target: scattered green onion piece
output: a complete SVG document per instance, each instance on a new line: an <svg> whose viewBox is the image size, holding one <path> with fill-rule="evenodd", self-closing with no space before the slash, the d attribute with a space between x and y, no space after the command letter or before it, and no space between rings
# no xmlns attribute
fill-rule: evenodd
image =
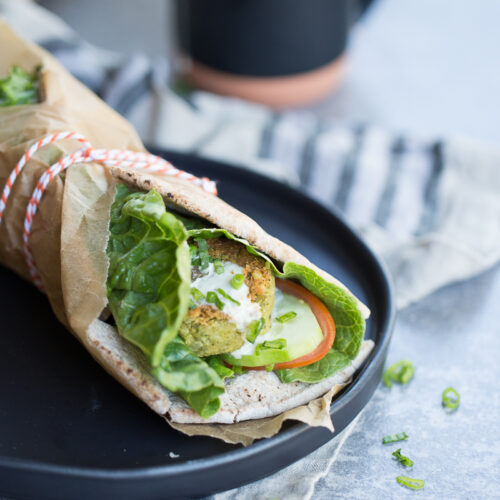
<svg viewBox="0 0 500 500"><path fill-rule="evenodd" d="M401 448L400 448L395 451L392 454L399 462L408 467L412 467L414 463L411 459L401 454Z"/></svg>
<svg viewBox="0 0 500 500"><path fill-rule="evenodd" d="M273 371L274 367L274 363L273 363L266 365L265 368L266 371L269 372Z"/></svg>
<svg viewBox="0 0 500 500"><path fill-rule="evenodd" d="M406 432L400 432L402 433L398 433L391 435L384 436L382 439L382 443L385 444L396 442L400 441L407 440L409 436L408 436Z"/></svg>
<svg viewBox="0 0 500 500"><path fill-rule="evenodd" d="M424 481L419 479L410 478L405 476L399 476L396 478L398 483L409 488L417 490L417 489L421 489L424 485Z"/></svg>
<svg viewBox="0 0 500 500"><path fill-rule="evenodd" d="M191 290L191 295L195 301L200 301L204 299L205 299L205 295L198 289L194 287L192 287Z"/></svg>
<svg viewBox="0 0 500 500"><path fill-rule="evenodd" d="M254 320L250 322L247 328L247 331L246 338L249 342L254 343L256 339L262 330L262 329L264 325L264 320L265 319L261 318L258 320Z"/></svg>
<svg viewBox="0 0 500 500"><path fill-rule="evenodd" d="M230 282L231 286L235 289L240 289L244 282L245 277L241 274L237 274L235 275L234 275Z"/></svg>
<svg viewBox="0 0 500 500"><path fill-rule="evenodd" d="M396 382L400 384L407 384L412 378L415 372L415 369L411 361L407 360L402 360L390 366L384 373L383 379L384 383L388 388L392 388L393 382Z"/></svg>
<svg viewBox="0 0 500 500"><path fill-rule="evenodd" d="M216 291L222 296L228 300L234 303L239 306L241 305L240 302L234 299L221 288L218 288Z"/></svg>
<svg viewBox="0 0 500 500"><path fill-rule="evenodd" d="M197 307L197 305L191 298L189 301L189 309L193 309Z"/></svg>
<svg viewBox="0 0 500 500"><path fill-rule="evenodd" d="M275 340L269 341L265 341L262 343L257 345L255 350L255 354L258 355L262 350L277 349L282 349L286 348L287 344L287 343L286 339L277 339Z"/></svg>
<svg viewBox="0 0 500 500"><path fill-rule="evenodd" d="M224 266L220 260L219 259L215 259L217 260L214 260L214 268L216 273L219 274L223 274L224 272Z"/></svg>
<svg viewBox="0 0 500 500"><path fill-rule="evenodd" d="M206 295L206 299L207 303L215 304L220 310L223 310L224 306L224 302L220 299L216 293L212 291L208 291Z"/></svg>
<svg viewBox="0 0 500 500"><path fill-rule="evenodd" d="M276 321L283 323L287 322L293 319L297 316L296 312L292 311L289 312L284 314L283 315L276 318Z"/></svg>
<svg viewBox="0 0 500 500"><path fill-rule="evenodd" d="M457 409L460 403L460 396L458 392L452 387L448 387L443 391L442 396L442 406L449 410L453 411Z"/></svg>
<svg viewBox="0 0 500 500"><path fill-rule="evenodd" d="M195 241L198 245L198 250L200 261L200 267L201 269L205 269L207 268L210 261L210 257L208 249L208 245L206 239L200 238L196 238Z"/></svg>
<svg viewBox="0 0 500 500"><path fill-rule="evenodd" d="M244 374L246 371L243 367L235 365L233 367L232 365L232 370L233 370L235 374Z"/></svg>

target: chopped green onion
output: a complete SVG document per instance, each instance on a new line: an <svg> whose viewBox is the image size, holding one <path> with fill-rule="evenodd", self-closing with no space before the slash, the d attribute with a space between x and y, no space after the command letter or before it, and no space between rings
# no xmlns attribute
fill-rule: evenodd
<svg viewBox="0 0 500 500"><path fill-rule="evenodd" d="M405 476L399 476L396 478L398 483L407 487L415 490L420 489L424 486L424 481L419 479L410 478Z"/></svg>
<svg viewBox="0 0 500 500"><path fill-rule="evenodd" d="M198 289L194 287L192 287L191 290L191 296L192 296L194 300L199 301L203 300L205 297L203 293Z"/></svg>
<svg viewBox="0 0 500 500"><path fill-rule="evenodd" d="M269 372L273 371L274 367L274 363L273 363L266 365L265 368L266 371Z"/></svg>
<svg viewBox="0 0 500 500"><path fill-rule="evenodd" d="M408 438L408 436L406 432L402 432L396 434L384 436L382 439L382 443L385 444L401 441L409 439Z"/></svg>
<svg viewBox="0 0 500 500"><path fill-rule="evenodd" d="M246 338L249 342L254 343L257 337L260 333L264 325L264 320L265 319L261 318L259 320L255 320L251 321L247 328L247 331Z"/></svg>
<svg viewBox="0 0 500 500"><path fill-rule="evenodd" d="M400 384L407 384L412 378L415 372L415 369L411 361L407 360L402 360L390 366L384 373L383 379L384 383L388 388L392 388L393 382L396 382Z"/></svg>
<svg viewBox="0 0 500 500"><path fill-rule="evenodd" d="M412 467L413 465L413 461L407 457L401 454L401 448L400 448L395 451L392 454L399 462L408 467Z"/></svg>
<svg viewBox="0 0 500 500"><path fill-rule="evenodd" d="M292 311L289 312L284 314L283 315L276 318L276 321L283 323L287 322L293 319L297 316L296 312Z"/></svg>
<svg viewBox="0 0 500 500"><path fill-rule="evenodd" d="M245 277L241 274L237 274L233 276L230 283L232 287L236 289L240 289L244 282Z"/></svg>
<svg viewBox="0 0 500 500"><path fill-rule="evenodd" d="M193 309L197 307L197 305L191 298L189 301L189 309Z"/></svg>
<svg viewBox="0 0 500 500"><path fill-rule="evenodd" d="M198 245L198 250L200 261L200 267L201 269L205 269L207 268L210 261L210 257L208 249L208 245L206 239L200 238L196 238L195 241Z"/></svg>
<svg viewBox="0 0 500 500"><path fill-rule="evenodd" d="M189 246L191 265L199 265L200 263L198 251L198 249L195 245L191 244Z"/></svg>
<svg viewBox="0 0 500 500"><path fill-rule="evenodd" d="M223 310L224 306L224 302L220 299L216 293L212 291L208 291L206 295L206 299L207 303L215 304L220 310Z"/></svg>
<svg viewBox="0 0 500 500"><path fill-rule="evenodd" d="M221 288L218 288L216 291L222 296L228 300L229 300L239 306L241 305L240 302L234 299Z"/></svg>
<svg viewBox="0 0 500 500"><path fill-rule="evenodd" d="M286 339L277 339L275 340L269 341L265 341L261 344L257 344L255 351L255 354L258 355L262 350L277 349L282 349L286 348L287 344L287 343Z"/></svg>
<svg viewBox="0 0 500 500"><path fill-rule="evenodd" d="M452 387L448 387L443 391L442 396L442 406L452 411L457 409L460 403L460 396L456 390Z"/></svg>
<svg viewBox="0 0 500 500"><path fill-rule="evenodd" d="M214 268L216 273L219 274L223 274L224 272L224 266L220 260L219 259L215 259L217 260L214 260Z"/></svg>

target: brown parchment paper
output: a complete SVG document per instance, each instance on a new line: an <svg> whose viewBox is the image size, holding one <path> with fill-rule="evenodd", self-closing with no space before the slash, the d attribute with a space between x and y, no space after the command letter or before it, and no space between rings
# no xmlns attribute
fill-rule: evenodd
<svg viewBox="0 0 500 500"><path fill-rule="evenodd" d="M335 385L326 395L276 416L232 424L174 424L168 417L169 393L152 379L141 353L121 339L115 330L97 319L106 305L106 290L107 262L105 250L108 237L109 210L113 199L116 182L105 168L95 164L72 166L51 183L43 198L33 224L30 246L48 297L55 314L82 343L104 368L177 429L189 435L207 435L232 443L250 444L254 439L271 436L278 432L285 420L293 419L315 426L323 426L333 430L329 412L331 398L344 386L346 381ZM42 49L20 38L0 19L0 75L6 75L13 64L30 71L41 65L42 102L38 104L0 108L0 189L24 152L36 141L49 134L67 130L77 132L88 138L94 147L145 150L131 125L67 72L55 59ZM44 149L29 161L13 187L0 228L0 263L10 268L23 278L31 281L24 258L22 241L23 223L27 205L35 185L43 171L65 154L75 151L79 146L71 141L61 141Z"/></svg>

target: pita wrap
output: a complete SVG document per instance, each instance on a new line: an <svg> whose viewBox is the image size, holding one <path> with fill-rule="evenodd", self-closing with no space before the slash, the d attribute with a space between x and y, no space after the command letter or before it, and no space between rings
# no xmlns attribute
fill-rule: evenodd
<svg viewBox="0 0 500 500"><path fill-rule="evenodd" d="M72 166L51 183L41 202L33 224L30 246L47 295L56 315L80 341L105 370L176 428L188 434L210 435L227 441L248 444L254 439L276 434L285 420L292 419L333 429L329 414L331 397L345 386L370 353L374 343L365 340L350 364L330 377L312 385L301 382L282 383L274 372L250 371L225 381L225 392L220 397L220 409L208 419L201 418L183 399L164 388L153 375L149 361L140 350L120 335L115 327L102 320L107 304L106 282L109 264L106 251L109 235L110 210L115 196L116 184L122 183L141 191L155 190L163 197L167 208L200 217L242 239L273 260L279 266L291 262L307 267L329 283L333 283L350 294L343 284L317 267L290 246L269 235L251 218L186 180L132 169L87 164ZM15 164L29 147L46 135L66 130L77 132L88 138L94 147L145 151L132 126L66 72L64 68L42 49L19 38L0 19L0 45L10 49L0 53L0 75L5 75L14 63L29 71L41 65L42 101L38 104L0 108L0 186L4 185ZM61 141L42 150L28 162L15 183L0 226L0 262L25 279L30 279L23 252L22 231L27 204L40 175L53 163L79 147L70 141ZM354 303L361 319L369 317L369 309L355 298Z"/></svg>

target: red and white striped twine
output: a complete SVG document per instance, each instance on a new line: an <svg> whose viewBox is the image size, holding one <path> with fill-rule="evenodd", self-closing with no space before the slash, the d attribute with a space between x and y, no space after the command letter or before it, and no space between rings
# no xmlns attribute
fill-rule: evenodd
<svg viewBox="0 0 500 500"><path fill-rule="evenodd" d="M17 177L33 154L46 145L58 140L67 139L73 139L78 141L82 144L82 148L75 152L62 158L47 169L41 176L33 192L27 208L24 224L23 238L25 259L31 276L35 285L41 290L43 290L42 282L34 261L29 244L29 239L33 220L43 195L51 181L61 172L76 163L100 163L106 166L118 166L145 170L171 176L182 178L201 186L204 190L213 195L217 194L215 183L207 178L199 178L187 172L178 169L162 158L148 153L123 150L94 149L86 138L74 132L61 132L43 138L29 148L19 161L9 176L0 199L0 224L1 222L7 201Z"/></svg>

